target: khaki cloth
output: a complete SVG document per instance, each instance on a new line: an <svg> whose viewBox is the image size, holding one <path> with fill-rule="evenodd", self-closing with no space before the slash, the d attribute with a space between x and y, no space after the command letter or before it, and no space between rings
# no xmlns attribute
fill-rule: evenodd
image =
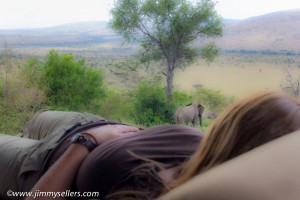
<svg viewBox="0 0 300 200"><path fill-rule="evenodd" d="M3 135L0 135L0 196L5 197L8 190L15 191L29 191L37 181L41 175L40 171L48 152L54 148L67 129L68 129L78 122L84 124L105 119L98 116L86 113L55 111L43 111L34 115L32 119L26 123L23 137Z"/></svg>

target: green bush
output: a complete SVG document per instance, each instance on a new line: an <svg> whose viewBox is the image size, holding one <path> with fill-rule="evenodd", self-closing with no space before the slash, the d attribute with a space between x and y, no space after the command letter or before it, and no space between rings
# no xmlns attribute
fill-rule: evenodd
<svg viewBox="0 0 300 200"><path fill-rule="evenodd" d="M50 51L44 65L37 60L29 59L23 71L23 73L27 80L27 85L38 85L39 88L45 90L47 99L47 103L52 109L63 110L70 110L83 111L81 110L96 112L101 108L100 102L105 96L105 87L104 89L102 70L86 66L84 60L75 61L73 54L65 54L59 55L57 51Z"/></svg>
<svg viewBox="0 0 300 200"><path fill-rule="evenodd" d="M15 135L22 132L22 128L26 121L37 111L44 108L60 110L65 110L84 111L98 114L101 109L106 90L103 83L103 76L101 70L91 68L85 65L84 61L75 61L73 55L69 54L58 55L56 51L51 51L46 60L28 59L23 68L19 68L19 59L0 59L7 67L0 69L0 119L2 123L0 125L0 132L2 133Z"/></svg>
<svg viewBox="0 0 300 200"><path fill-rule="evenodd" d="M198 88L195 94L195 101L196 101L204 105L206 110L217 112L221 112L222 111L230 104L234 101L234 98L229 96L223 95L220 90L215 90L203 88Z"/></svg>
<svg viewBox="0 0 300 200"><path fill-rule="evenodd" d="M52 104L70 109L77 110L82 110L86 109L90 110L89 106L92 101L96 99L99 99L104 96L103 80L103 76L101 70L92 68L86 67L83 60L77 61L74 60L74 56L71 54L64 54L60 56L57 52L51 51L48 56L47 60L45 64L45 81L48 88L48 98L50 98Z"/></svg>
<svg viewBox="0 0 300 200"><path fill-rule="evenodd" d="M177 91L179 90L175 91L174 90L172 97L172 102L173 104L176 108L179 107L186 105L192 102L193 102L193 95L183 91Z"/></svg>
<svg viewBox="0 0 300 200"><path fill-rule="evenodd" d="M101 101L102 108L100 114L103 117L109 120L111 120L123 122L127 122L130 118L130 107L131 105L127 102L130 102L129 98L127 94L124 94L117 90L112 89L110 88L107 92L107 93L106 97L102 100Z"/></svg>
<svg viewBox="0 0 300 200"><path fill-rule="evenodd" d="M132 115L135 123L140 124L146 126L156 125L157 124L170 123L174 120L172 118L173 114L173 110L172 105L169 104L166 95L165 90L159 82L155 81L151 82L147 81L143 81L138 84L137 90L133 94L133 104Z"/></svg>
<svg viewBox="0 0 300 200"><path fill-rule="evenodd" d="M44 80L45 72L45 68L40 60L31 58L29 58L26 63L23 69L22 68L21 74L24 79L27 83L27 87L33 87L31 86L39 87L41 90L43 85L44 87L45 85Z"/></svg>

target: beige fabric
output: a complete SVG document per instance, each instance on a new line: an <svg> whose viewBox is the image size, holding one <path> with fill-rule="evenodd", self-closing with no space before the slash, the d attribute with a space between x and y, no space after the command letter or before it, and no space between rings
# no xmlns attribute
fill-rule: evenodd
<svg viewBox="0 0 300 200"><path fill-rule="evenodd" d="M221 165L209 171L197 176L193 179L164 196L159 199L162 200L193 200L300 200L300 158L299 154L300 150L300 131L298 131L271 142L255 149Z"/></svg>
<svg viewBox="0 0 300 200"><path fill-rule="evenodd" d="M23 162L26 158L28 156L28 152L36 145L38 141L36 140L29 139L17 137L16 136L0 135L0 195L5 195L9 188L13 191L17 191L18 187L17 177Z"/></svg>
<svg viewBox="0 0 300 200"><path fill-rule="evenodd" d="M31 120L26 123L26 127L25 136L41 140L37 140L15 136L0 135L0 195L5 196L8 190L17 191L29 191L38 179L40 175L41 166L48 152L56 146L58 141L67 129L78 122L85 124L93 121L104 120L100 116L85 113L54 111L44 111L36 114Z"/></svg>
<svg viewBox="0 0 300 200"><path fill-rule="evenodd" d="M32 119L27 122L24 127L24 132L22 136L27 138L34 139L41 139L51 134L55 134L63 132L68 128L75 124L77 122L85 123L93 121L103 120L104 118L91 114L87 113L70 112L56 111L42 111L35 114Z"/></svg>

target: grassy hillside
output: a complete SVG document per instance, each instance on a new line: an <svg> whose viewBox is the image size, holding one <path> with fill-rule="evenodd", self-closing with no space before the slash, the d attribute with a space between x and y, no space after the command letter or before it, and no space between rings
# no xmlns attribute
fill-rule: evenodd
<svg viewBox="0 0 300 200"><path fill-rule="evenodd" d="M300 10L290 10L288 11L283 11L255 17L240 21L236 23L225 26L224 31L224 36L220 39L217 40L217 44L223 49L228 50L267 50L279 52L289 51L300 52Z"/></svg>

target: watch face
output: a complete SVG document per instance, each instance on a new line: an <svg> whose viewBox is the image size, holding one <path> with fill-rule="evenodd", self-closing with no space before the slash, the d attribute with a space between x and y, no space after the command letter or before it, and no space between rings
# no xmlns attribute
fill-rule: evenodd
<svg viewBox="0 0 300 200"><path fill-rule="evenodd" d="M74 135L71 140L73 143L81 143L86 141L86 138L79 133L78 133Z"/></svg>
<svg viewBox="0 0 300 200"><path fill-rule="evenodd" d="M79 135L77 140L79 141L77 142L85 142L86 140L86 138L84 136L80 135Z"/></svg>
<svg viewBox="0 0 300 200"><path fill-rule="evenodd" d="M74 143L78 142L79 135L80 136L82 136L78 133L77 133L71 138L71 142Z"/></svg>
<svg viewBox="0 0 300 200"><path fill-rule="evenodd" d="M97 145L92 142L88 139L87 139L82 135L79 133L77 133L72 137L71 142L74 143L78 143L83 145L90 151L94 149Z"/></svg>

